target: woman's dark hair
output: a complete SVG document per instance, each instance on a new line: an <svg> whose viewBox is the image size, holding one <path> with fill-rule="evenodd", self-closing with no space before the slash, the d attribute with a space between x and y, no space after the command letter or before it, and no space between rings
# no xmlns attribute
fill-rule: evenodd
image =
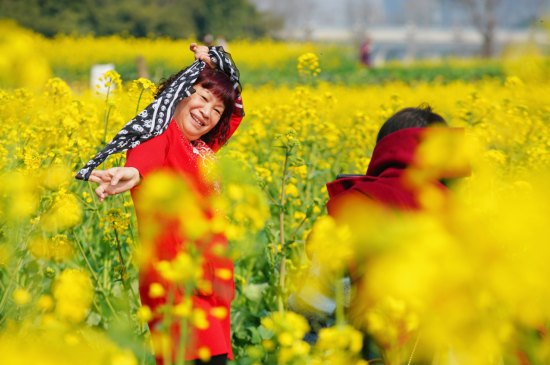
<svg viewBox="0 0 550 365"><path fill-rule="evenodd" d="M439 126L444 127L448 127L448 125L444 119L439 115L433 112L431 107L425 103L416 108L406 108L399 111L388 119L383 125L380 130L377 137L377 143L386 136L392 133L402 129L418 127L435 127Z"/></svg>
<svg viewBox="0 0 550 365"><path fill-rule="evenodd" d="M238 96L228 75L218 69L213 69L206 66L199 75L194 85L200 85L211 92L223 102L224 106L224 111L221 116L220 120L214 128L200 138L201 140L211 146L217 142L218 146L224 145L228 138L230 127L230 121L234 110L236 98ZM170 86L174 81L178 77L186 70L184 69L177 73L162 81L158 88L157 96L164 90Z"/></svg>

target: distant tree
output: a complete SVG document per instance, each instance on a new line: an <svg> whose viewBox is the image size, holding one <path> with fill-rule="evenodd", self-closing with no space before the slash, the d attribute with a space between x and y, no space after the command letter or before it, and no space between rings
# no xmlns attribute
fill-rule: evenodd
<svg viewBox="0 0 550 365"><path fill-rule="evenodd" d="M194 34L201 38L206 34L222 35L228 39L239 37L247 37L254 38L262 36L268 31L268 25L264 20L265 14L260 13L248 0L79 0L0 0L0 18L13 18L23 26L34 30L50 37L60 32L70 33L75 31L81 34L93 32L97 35L108 35L127 31L133 36L144 37L152 34L177 38L184 38Z"/></svg>
<svg viewBox="0 0 550 365"><path fill-rule="evenodd" d="M495 55L495 32L498 22L496 14L497 8L502 1L503 0L449 0L464 7L469 13L473 24L481 34L483 38L483 44L481 52L483 57L491 58Z"/></svg>
<svg viewBox="0 0 550 365"><path fill-rule="evenodd" d="M247 36L255 38L266 34L267 30L266 24L264 18L248 0L202 0L200 1L193 1L193 16L198 34L201 37L207 34L211 34L216 37L222 35L226 38L230 39L238 37Z"/></svg>

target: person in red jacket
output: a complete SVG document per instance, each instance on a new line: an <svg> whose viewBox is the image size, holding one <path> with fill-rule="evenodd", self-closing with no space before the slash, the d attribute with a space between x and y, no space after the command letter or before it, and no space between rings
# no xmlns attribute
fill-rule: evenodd
<svg viewBox="0 0 550 365"><path fill-rule="evenodd" d="M237 108L242 109L242 101L228 75L216 69L208 56L208 48L192 45L191 49L195 52L195 58L203 60L209 65L201 72L193 86L196 92L181 100L177 105L173 118L165 132L127 151L127 160L125 166L102 171L94 170L88 180L101 184L95 191L101 201L111 195L118 194L131 189L139 225L144 213L137 192L141 182L153 172L160 170L168 170L180 176L191 185L192 189L206 199L220 195L220 181L212 178L202 167L217 162L215 153L233 134L242 120L242 113L234 114ZM185 360L195 360L206 357L199 352L206 350L211 357L209 364L226 364L228 359L233 359L230 336L230 305L234 295L233 279L223 280L214 274L221 268L233 274L233 263L228 259L204 252L203 278L211 283L212 289L208 291L200 290L192 294L193 307L201 309L207 314L208 328L193 328L189 346L185 353ZM175 225L163 224L163 230L155 242L154 256L158 260L173 260L189 241ZM165 287L169 285L156 270L150 261L140 271L139 285L142 303L154 309L167 302L166 296L151 298L149 294L151 284L158 283ZM225 236L218 234L206 246L221 245L227 248L228 244ZM172 339L171 349L177 349L179 341L179 327L176 326ZM159 86L158 95L178 77L178 72ZM148 324L153 333L162 318L156 317ZM174 305L182 301L183 294L175 291ZM163 364L162 354L157 354L157 364ZM219 315L219 308L224 309L225 316ZM213 309L218 309L218 315L212 316ZM139 231L141 237L143 227Z"/></svg>
<svg viewBox="0 0 550 365"><path fill-rule="evenodd" d="M404 176L410 167L419 167L422 162L417 160L416 152L420 144L429 136L432 131L426 128L440 127L446 128L440 133L455 134L458 138L465 133L462 128L450 128L441 116L433 112L430 106L422 106L417 108L406 108L396 113L385 122L378 133L377 140L366 175L338 179L326 185L330 198L326 205L329 215L336 215L339 206L350 198L357 202L365 201L378 203L402 211L416 210L420 208L416 195L416 191L406 184ZM461 170L457 171L452 169L447 171L439 171L438 176L428 182L439 189L445 194L449 192L445 184L446 179L462 177L469 175L469 170Z"/></svg>
<svg viewBox="0 0 550 365"><path fill-rule="evenodd" d="M380 129L370 163L366 175L351 176L340 178L326 185L330 198L326 206L329 215L341 223L353 209L370 209L373 205L382 206L397 211L413 211L421 209L415 190L405 182L405 175L410 168L421 166L416 153L419 146L431 132L450 133L459 137L465 133L461 128L449 128L445 120L428 106L422 106L417 108L407 108L398 112L387 120ZM334 315L336 305L334 295L334 283L329 274L315 258L315 249L310 246L308 237L307 253L312 262L312 269L305 275L300 289L289 298L290 308L306 317L315 329L326 327L327 319ZM427 182L446 194L450 192L444 183L446 179L462 177L469 175L469 170L456 171L450 170L439 173L437 177ZM349 267L350 277L343 280L345 305L355 305L349 296L351 281L357 288L360 280L356 275L354 267ZM368 337L365 336L363 355L365 359L374 358L369 355ZM313 343L317 340L317 330L306 335L305 341ZM407 337L404 332L400 337L400 344L406 343ZM438 130L429 127L440 127Z"/></svg>

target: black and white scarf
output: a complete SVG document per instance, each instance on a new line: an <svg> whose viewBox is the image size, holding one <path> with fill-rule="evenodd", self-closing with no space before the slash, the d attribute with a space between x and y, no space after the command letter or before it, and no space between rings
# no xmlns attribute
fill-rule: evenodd
<svg viewBox="0 0 550 365"><path fill-rule="evenodd" d="M124 126L122 130L92 159L76 174L76 178L82 180L88 180L92 172L111 155L125 151L164 133L168 127L179 101L189 96L195 92L193 85L206 65L205 61L197 60L189 67L167 88L160 93L154 101ZM222 47L209 47L209 55L212 61L224 72L228 75L236 91L240 94L242 90L239 80L239 72L233 62L230 55L224 51ZM234 114L240 117L244 116L242 104L236 101Z"/></svg>

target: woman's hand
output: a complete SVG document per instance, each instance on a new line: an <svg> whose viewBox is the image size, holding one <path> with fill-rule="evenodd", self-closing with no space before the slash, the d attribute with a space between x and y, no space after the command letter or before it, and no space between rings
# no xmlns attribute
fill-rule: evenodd
<svg viewBox="0 0 550 365"><path fill-rule="evenodd" d="M121 193L127 191L136 186L139 185L141 179L138 169L131 167L117 167L106 170L94 170L88 180L101 184L95 191L101 203L108 196Z"/></svg>
<svg viewBox="0 0 550 365"><path fill-rule="evenodd" d="M203 61L209 66L214 69L218 67L211 59L209 55L208 56L209 48L205 46L199 46L195 43L191 43L190 46L190 50L194 52L195 54L195 60L199 60L199 59Z"/></svg>

